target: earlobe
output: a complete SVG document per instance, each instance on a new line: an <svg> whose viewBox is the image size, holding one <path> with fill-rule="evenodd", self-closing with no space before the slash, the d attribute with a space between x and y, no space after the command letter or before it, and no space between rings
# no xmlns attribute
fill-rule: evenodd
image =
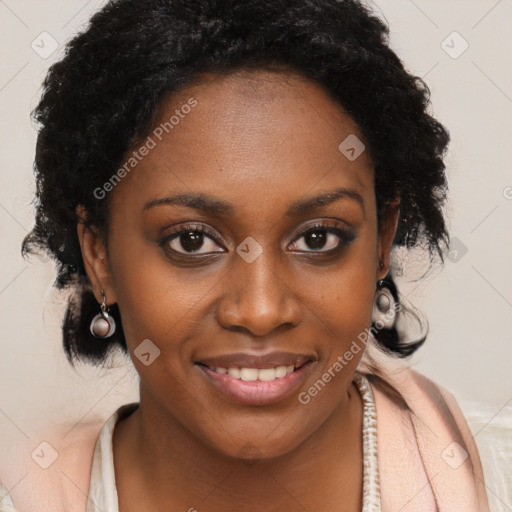
<svg viewBox="0 0 512 512"><path fill-rule="evenodd" d="M92 287L93 292L98 303L104 301L100 290L104 290L108 306L117 302L111 276L108 259L104 245L98 232L92 227L87 225L84 220L86 217L86 212L83 206L78 206L76 212L79 218L77 225L77 233L80 245L84 265Z"/></svg>

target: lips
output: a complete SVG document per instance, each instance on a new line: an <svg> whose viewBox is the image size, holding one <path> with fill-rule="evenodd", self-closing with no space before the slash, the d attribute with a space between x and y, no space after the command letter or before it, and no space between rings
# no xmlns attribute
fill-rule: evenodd
<svg viewBox="0 0 512 512"><path fill-rule="evenodd" d="M272 352L265 354L237 353L219 356L202 358L194 363L201 372L214 387L232 400L245 405L266 405L280 401L288 397L300 387L311 371L313 362L318 359L314 356L303 354L284 352Z"/></svg>
<svg viewBox="0 0 512 512"><path fill-rule="evenodd" d="M211 369L220 368L252 368L257 369L276 368L281 366L299 368L308 361L316 360L316 357L309 355L299 353L281 352L273 352L265 354L237 353L212 357L202 358L195 363L201 364Z"/></svg>

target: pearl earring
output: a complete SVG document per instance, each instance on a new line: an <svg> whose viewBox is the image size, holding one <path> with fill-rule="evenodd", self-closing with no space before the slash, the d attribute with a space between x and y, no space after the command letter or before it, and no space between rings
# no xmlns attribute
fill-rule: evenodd
<svg viewBox="0 0 512 512"><path fill-rule="evenodd" d="M386 287L383 280L379 280L377 284L377 289L374 302L372 316L372 323L374 323L378 329L391 329L394 327L396 320L396 302L391 292L388 287Z"/></svg>
<svg viewBox="0 0 512 512"><path fill-rule="evenodd" d="M106 297L103 289L102 288L101 293L103 297L103 301L101 305L101 313L98 313L92 320L90 326L90 331L93 336L100 339L110 338L114 334L116 327L113 317L108 314L109 308L106 303Z"/></svg>

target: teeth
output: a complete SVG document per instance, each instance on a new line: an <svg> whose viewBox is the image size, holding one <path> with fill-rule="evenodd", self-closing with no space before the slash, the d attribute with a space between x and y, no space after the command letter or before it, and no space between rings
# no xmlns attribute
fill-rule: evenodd
<svg viewBox="0 0 512 512"><path fill-rule="evenodd" d="M275 368L269 368L267 369L259 369L257 372L258 376L258 380L263 381L269 381L273 380L277 377Z"/></svg>
<svg viewBox="0 0 512 512"><path fill-rule="evenodd" d="M284 366L280 366L275 369L276 377L276 378L280 378L285 376L287 373L288 367Z"/></svg>
<svg viewBox="0 0 512 512"><path fill-rule="evenodd" d="M246 381L254 381L258 379L258 369L252 368L241 368L240 371L240 376L241 380Z"/></svg>
<svg viewBox="0 0 512 512"><path fill-rule="evenodd" d="M227 372L229 376L236 378L236 379L240 379L240 369L238 368L232 367L234 368L229 368Z"/></svg>
<svg viewBox="0 0 512 512"><path fill-rule="evenodd" d="M222 367L213 368L214 371L221 374L226 374L234 378L243 380L244 381L271 381L277 378L281 378L293 372L295 368L294 365L286 366L283 365L272 368L259 369L255 368L244 368L232 367L228 368Z"/></svg>

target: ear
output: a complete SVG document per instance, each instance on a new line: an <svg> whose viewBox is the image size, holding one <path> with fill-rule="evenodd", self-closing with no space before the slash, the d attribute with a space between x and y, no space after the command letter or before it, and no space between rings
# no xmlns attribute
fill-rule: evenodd
<svg viewBox="0 0 512 512"><path fill-rule="evenodd" d="M77 231L84 265L92 286L93 292L98 303L102 303L104 300L100 290L104 290L107 305L114 304L117 300L115 294L112 277L105 247L97 230L90 226L86 226L87 212L84 206L80 205L75 209L79 220L77 224Z"/></svg>
<svg viewBox="0 0 512 512"><path fill-rule="evenodd" d="M380 224L378 234L376 275L378 280L379 280L385 277L389 271L390 265L390 254L398 223L400 208L399 209L400 201L396 200L387 207Z"/></svg>

